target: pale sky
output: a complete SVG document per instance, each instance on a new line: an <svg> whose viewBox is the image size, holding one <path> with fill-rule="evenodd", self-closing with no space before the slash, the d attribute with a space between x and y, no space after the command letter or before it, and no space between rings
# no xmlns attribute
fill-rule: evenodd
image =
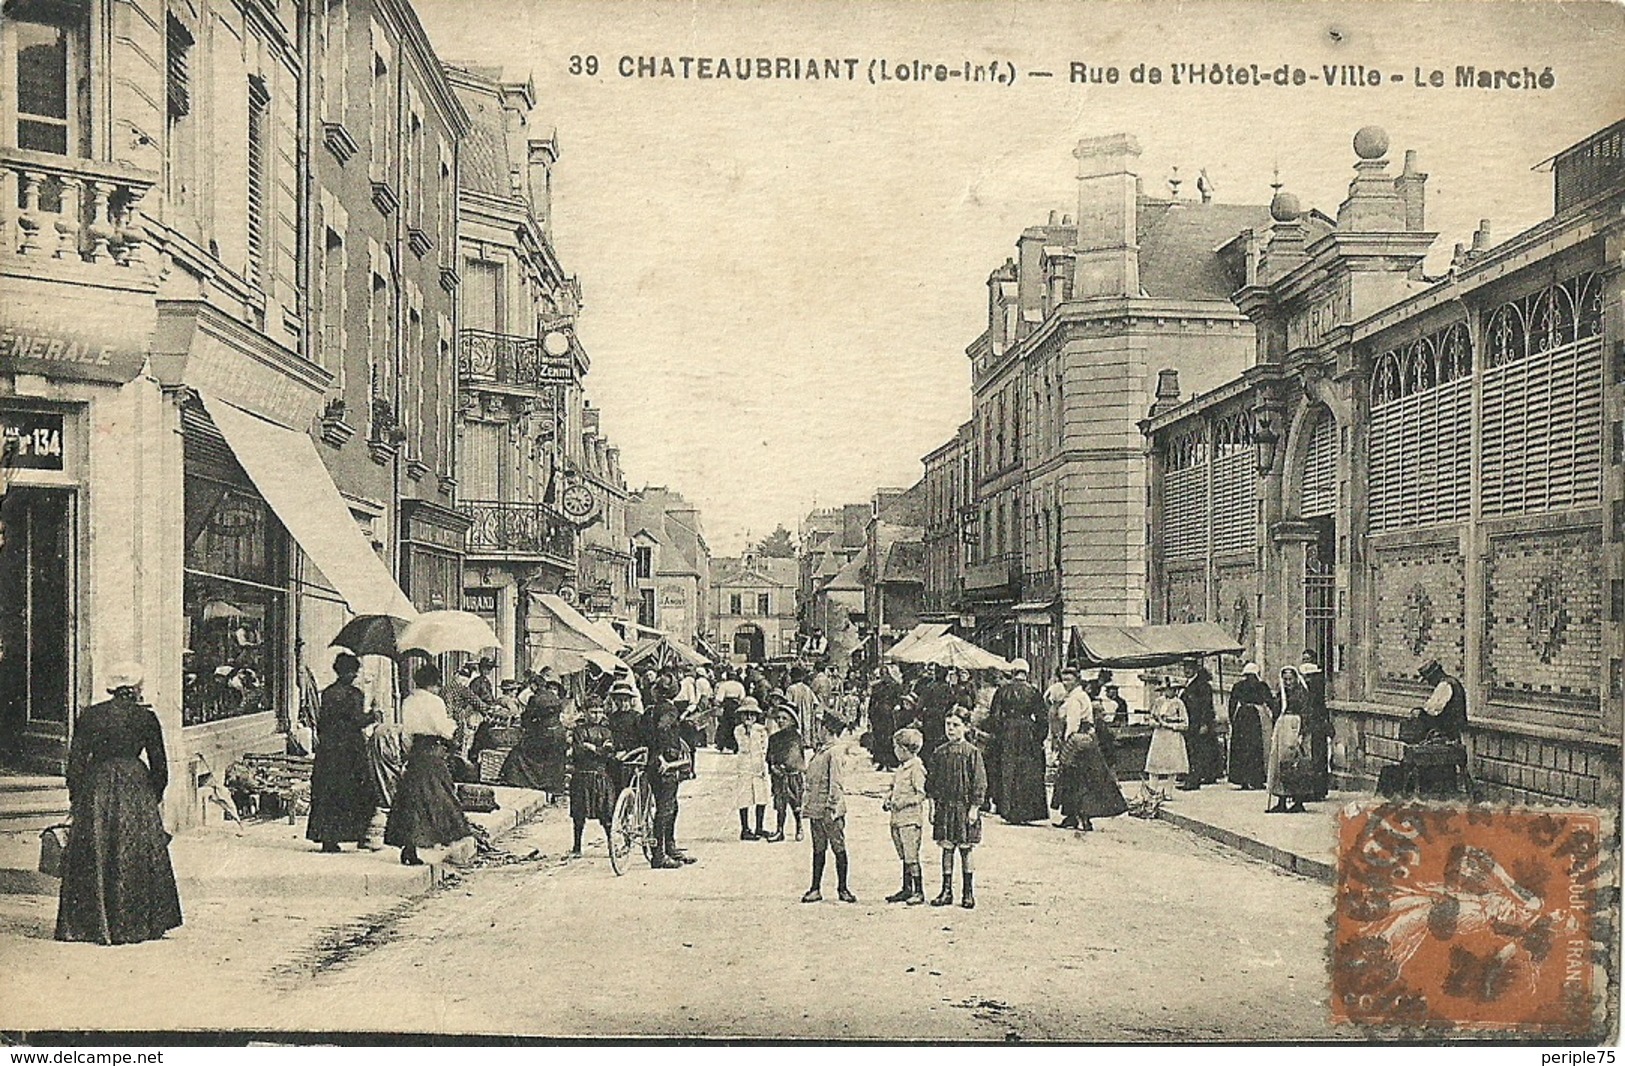
<svg viewBox="0 0 1625 1066"><path fill-rule="evenodd" d="M586 387L622 457L630 485L669 484L698 505L713 552L729 554L781 523L793 528L811 507L866 501L877 486L912 484L923 457L970 415L967 347L984 327L987 274L1011 254L1021 228L1076 209L1074 145L1079 137L1128 131L1139 139L1146 191L1163 196L1170 166L1179 165L1187 197L1205 166L1221 201L1267 203L1272 168L1303 203L1334 214L1352 176L1351 134L1369 122L1389 131L1393 173L1409 147L1427 173L1427 228L1440 232L1433 268L1487 216L1497 242L1551 214L1550 175L1531 166L1625 114L1625 7L1548 3L909 2L652 3L597 0L415 0L422 21L443 60L501 66L512 79L535 78L540 124L557 126L561 155L554 174L555 239L562 261L585 288L579 333L593 361ZM857 82L622 78L620 56L859 58ZM1173 63L1284 65L1362 64L1382 71L1381 87L1170 85ZM869 83L869 60L1015 64L1014 85L915 82ZM1455 88L1455 66L1553 69L1557 83L1548 90ZM1072 85L1066 76L1073 61L1119 68L1117 85ZM1131 84L1138 63L1163 68L1162 85ZM1445 70L1445 88L1414 86L1416 68ZM570 74L572 55L598 57L598 76Z"/></svg>

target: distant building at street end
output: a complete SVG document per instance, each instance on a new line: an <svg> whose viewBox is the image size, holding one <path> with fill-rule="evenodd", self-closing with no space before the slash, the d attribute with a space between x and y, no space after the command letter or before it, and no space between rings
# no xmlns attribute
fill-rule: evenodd
<svg viewBox="0 0 1625 1066"><path fill-rule="evenodd" d="M1144 425L1153 475L1147 513L1152 616L1155 621L1215 620L1228 628L1269 673L1311 655L1326 673L1335 722L1334 769L1365 786L1401 757L1400 724L1429 695L1417 669L1431 659L1460 680L1467 694L1471 775L1490 793L1526 801L1619 802L1621 709L1625 701L1625 383L1621 310L1625 305L1625 184L1619 168L1623 121L1554 156L1554 216L1496 245L1487 220L1456 250L1444 277L1425 278L1421 268L1438 235L1425 229L1424 175L1411 151L1393 175L1384 131L1370 126L1355 135L1354 177L1334 219L1304 210L1288 192L1277 192L1270 227L1235 301L1256 325L1256 359L1242 374L1184 395L1171 368Z"/></svg>
<svg viewBox="0 0 1625 1066"><path fill-rule="evenodd" d="M862 572L870 660L919 623L923 604L925 557L923 537L926 512L925 484L923 480L906 489L883 488L876 491L866 529L866 546Z"/></svg>
<svg viewBox="0 0 1625 1066"><path fill-rule="evenodd" d="M637 612L631 635L644 631L662 631L685 643L715 643L710 616L710 553L702 532L699 510L677 492L662 486L651 486L631 493L627 502L627 526L633 560L632 582Z"/></svg>
<svg viewBox="0 0 1625 1066"><path fill-rule="evenodd" d="M823 638L825 653L837 662L845 662L864 640L866 622L861 571L866 558L867 528L872 511L871 503L858 503L812 511L803 521L798 532L800 575L799 617L803 642Z"/></svg>
<svg viewBox="0 0 1625 1066"><path fill-rule="evenodd" d="M715 647L736 662L759 662L768 658L797 654L798 642L797 594L799 585L799 561L794 558L775 558L749 552L741 557L718 557L710 559L711 628L716 637Z"/></svg>

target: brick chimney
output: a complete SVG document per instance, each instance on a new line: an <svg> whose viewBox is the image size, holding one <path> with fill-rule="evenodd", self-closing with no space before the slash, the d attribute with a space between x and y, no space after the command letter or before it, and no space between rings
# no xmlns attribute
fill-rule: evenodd
<svg viewBox="0 0 1625 1066"><path fill-rule="evenodd" d="M1136 139L1127 133L1080 140L1073 154L1079 161L1078 181L1077 252L1072 295L1078 299L1139 294L1137 227L1137 162L1142 150Z"/></svg>
<svg viewBox="0 0 1625 1066"><path fill-rule="evenodd" d="M527 164L528 192L531 209L546 235L551 239L551 170L558 157L558 146L556 133L543 138L533 138L527 142Z"/></svg>
<svg viewBox="0 0 1625 1066"><path fill-rule="evenodd" d="M1155 397L1149 413L1152 418L1178 406L1180 401L1179 371L1175 368L1163 368L1158 374Z"/></svg>
<svg viewBox="0 0 1625 1066"><path fill-rule="evenodd" d="M1425 230L1425 184L1429 175L1417 171L1417 151L1406 150L1402 172L1394 181L1394 187L1404 204L1405 230L1412 232L1419 232Z"/></svg>

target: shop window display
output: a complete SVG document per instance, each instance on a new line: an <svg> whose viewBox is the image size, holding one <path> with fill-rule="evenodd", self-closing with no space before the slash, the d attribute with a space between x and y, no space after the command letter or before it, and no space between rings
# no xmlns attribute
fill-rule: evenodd
<svg viewBox="0 0 1625 1066"><path fill-rule="evenodd" d="M183 723L193 725L277 710L279 730L288 729L282 693L286 638L288 553L286 535L265 503L250 490L190 474L185 486L187 543L184 595L187 643L183 658Z"/></svg>

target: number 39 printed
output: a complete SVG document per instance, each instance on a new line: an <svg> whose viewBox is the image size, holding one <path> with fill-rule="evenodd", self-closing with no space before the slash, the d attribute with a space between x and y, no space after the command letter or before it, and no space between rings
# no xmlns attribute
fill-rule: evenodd
<svg viewBox="0 0 1625 1066"><path fill-rule="evenodd" d="M572 55L569 60L569 73L573 75L579 75L596 76L599 71L599 58L594 55L583 56L579 55Z"/></svg>

